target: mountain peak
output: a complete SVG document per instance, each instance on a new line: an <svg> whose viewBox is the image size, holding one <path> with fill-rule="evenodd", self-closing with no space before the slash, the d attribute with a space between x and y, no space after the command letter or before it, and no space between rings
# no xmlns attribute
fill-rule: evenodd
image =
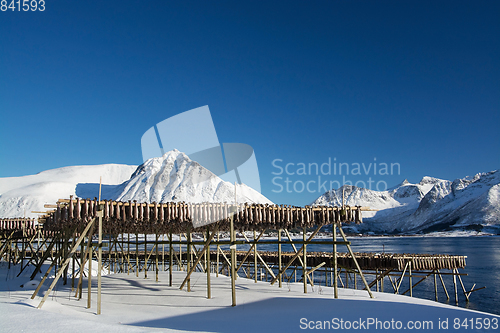
<svg viewBox="0 0 500 333"><path fill-rule="evenodd" d="M192 160L184 153L174 149L159 157L151 158L138 167L136 171L126 183L122 184L122 190L115 198L120 201L136 200L140 202L157 202L182 201L195 203L204 202L234 202L235 194L235 187L232 183L226 182L197 162ZM238 202L273 203L256 191L246 185L242 184L237 186L236 192Z"/></svg>
<svg viewBox="0 0 500 333"><path fill-rule="evenodd" d="M443 181L442 179L437 178L428 176L424 176L419 183L419 185L432 185L437 184Z"/></svg>

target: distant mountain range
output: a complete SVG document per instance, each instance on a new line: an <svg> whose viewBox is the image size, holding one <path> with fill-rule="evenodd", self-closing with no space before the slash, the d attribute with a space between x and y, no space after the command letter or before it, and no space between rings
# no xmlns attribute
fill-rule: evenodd
<svg viewBox="0 0 500 333"><path fill-rule="evenodd" d="M21 177L0 178L0 217L37 217L32 211L45 211L44 204L54 204L58 199L67 198L71 195L83 198L93 198L99 195L99 179L102 175L102 198L110 200L149 202L235 202L235 185L223 180L181 152L173 150L160 157L150 159L139 166L112 164L89 166L76 166L59 168ZM363 224L346 226L351 232L367 234L410 234L452 230L476 230L500 234L500 172L494 171L451 181L428 177L424 177L418 184L411 184L406 180L397 186L385 191L377 191L345 185L341 188L327 192L314 201L312 205L323 205L338 206L342 205L342 191L344 190L346 205L368 206L379 211L363 212ZM248 186L242 184L236 186L236 201L241 202L265 203L272 204L270 200Z"/></svg>
<svg viewBox="0 0 500 333"><path fill-rule="evenodd" d="M500 174L499 170L450 181L425 176L418 184L411 184L406 180L397 186L385 191L377 191L345 185L341 188L327 192L314 201L312 205L326 205L337 206L342 204L342 191L344 191L346 205L355 205L368 206L379 211L375 212L364 212L363 224L351 226L351 232L383 234L405 234L426 233L436 231L463 230L476 230L500 234Z"/></svg>
<svg viewBox="0 0 500 333"><path fill-rule="evenodd" d="M99 180L101 176L103 182L101 199L126 201L133 200L140 202L177 202L181 201L197 203L202 202L235 202L235 185L224 181L180 151L173 150L160 157L150 159L138 167L127 165L111 164L91 166L76 166L60 168L41 172L35 175L19 177L0 178L0 217L37 217L32 211L45 211L44 204L54 204L58 199L67 198L71 195L83 198L91 198L98 197L99 189ZM236 200L240 202L273 203L258 192L243 184L237 184L236 189Z"/></svg>

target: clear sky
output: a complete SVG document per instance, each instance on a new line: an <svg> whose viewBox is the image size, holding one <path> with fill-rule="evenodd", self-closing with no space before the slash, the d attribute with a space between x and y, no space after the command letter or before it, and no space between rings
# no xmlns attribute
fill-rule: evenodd
<svg viewBox="0 0 500 333"><path fill-rule="evenodd" d="M262 193L274 202L301 205L308 204L337 182L373 181L372 187L395 186L406 178L413 183L427 175L450 180L498 169L500 162L500 1L125 1L77 1L45 0L45 11L0 11L0 177L21 176L63 166L112 163L142 164L140 136L151 126L175 114L205 105L209 105L220 142L243 142L254 148L260 172ZM302 175L298 163L312 164L311 174ZM335 163L345 163L341 175L334 173ZM316 175L314 164L326 164ZM283 167L289 163L288 174L272 164ZM377 169L364 170L376 163ZM390 167L385 173L383 162Z"/></svg>

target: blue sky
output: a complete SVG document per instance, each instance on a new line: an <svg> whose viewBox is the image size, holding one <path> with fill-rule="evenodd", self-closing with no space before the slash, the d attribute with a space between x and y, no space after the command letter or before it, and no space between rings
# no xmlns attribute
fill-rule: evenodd
<svg viewBox="0 0 500 333"><path fill-rule="evenodd" d="M496 1L281 1L176 1L46 1L45 12L0 12L0 113L0 177L21 176L63 166L112 163L142 164L140 138L147 129L170 116L204 105L209 105L220 142L243 142L254 148L260 171L262 192L274 202L298 205L308 204L321 194L323 189L317 185L319 175L322 181L372 181L391 187L406 179L417 183L425 174L449 180L498 169L500 164L500 2ZM297 163L325 163L329 160L350 165L350 174L297 175ZM375 163L399 164L399 172L392 174L367 173L352 174L353 163ZM284 167L288 162L294 175L280 174L273 163ZM284 185L287 176L292 190L279 192L279 184ZM299 190L310 181L310 190Z"/></svg>

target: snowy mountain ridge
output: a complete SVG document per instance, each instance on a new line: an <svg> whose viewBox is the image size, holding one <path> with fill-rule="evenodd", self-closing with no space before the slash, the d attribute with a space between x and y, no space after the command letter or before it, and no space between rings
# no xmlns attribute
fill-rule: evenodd
<svg viewBox="0 0 500 333"><path fill-rule="evenodd" d="M33 211L45 211L44 204L54 204L58 199L67 198L71 195L82 198L93 198L98 196L99 188L99 179L102 175L102 199L123 201L134 200L141 202L169 202L173 201L198 202L235 202L235 185L224 181L196 162L183 153L176 150L172 150L161 157L153 158L138 166L111 164L88 166L73 166L54 169L41 172L35 175L16 177L0 178L0 217L38 217ZM236 189L237 202L273 203L258 192L243 184L237 184Z"/></svg>
<svg viewBox="0 0 500 333"><path fill-rule="evenodd" d="M472 228L477 229L489 228L496 232L500 231L500 174L497 170L451 181L425 176L418 184L412 184L405 180L400 184L385 191L377 191L345 185L343 188L345 197L346 205L355 205L368 206L379 211L375 212L364 212L364 224L354 227L356 232L395 233L412 233ZM342 205L342 188L339 189L328 191L313 202L313 205Z"/></svg>

